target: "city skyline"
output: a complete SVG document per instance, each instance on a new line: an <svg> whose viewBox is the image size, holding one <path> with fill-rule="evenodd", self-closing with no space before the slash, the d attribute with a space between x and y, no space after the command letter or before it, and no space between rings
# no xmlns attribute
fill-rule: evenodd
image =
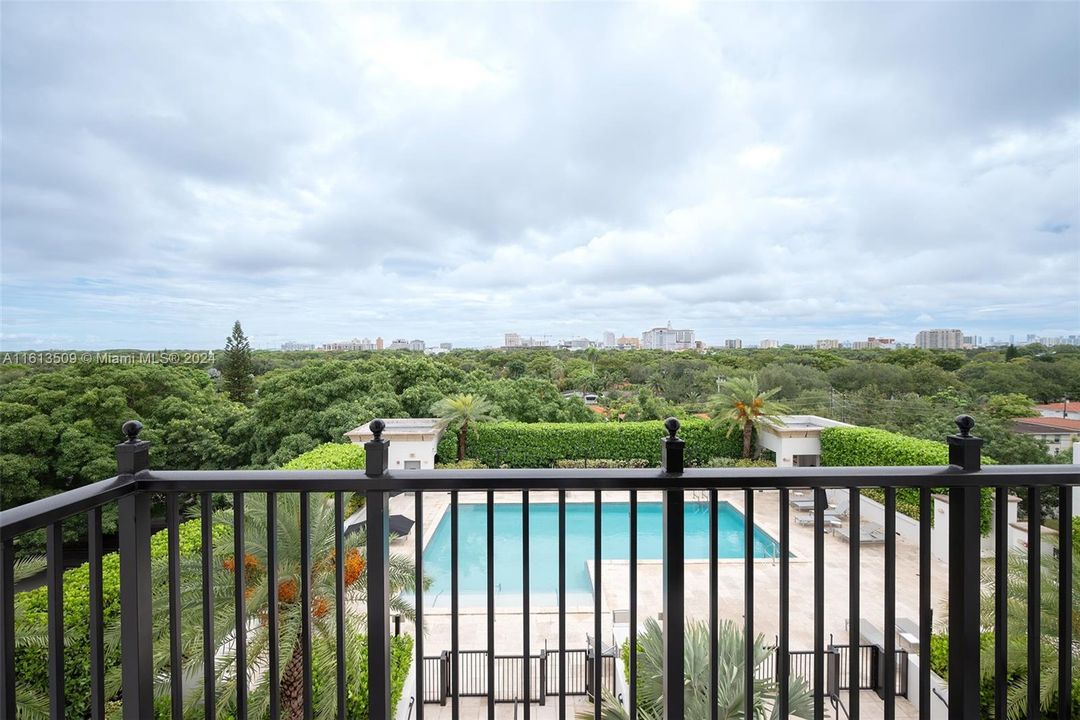
<svg viewBox="0 0 1080 720"><path fill-rule="evenodd" d="M958 327L983 337L1080 333L1080 17L1070 3L534 4L121 4L117 3L6 3L3 24L2 264L2 348L218 347L237 317L257 344L275 346L292 339L345 339L378 329L384 338L432 338L468 347L494 344L509 327L561 336L640 330L672 320L715 345L726 339L912 338L920 329Z"/></svg>

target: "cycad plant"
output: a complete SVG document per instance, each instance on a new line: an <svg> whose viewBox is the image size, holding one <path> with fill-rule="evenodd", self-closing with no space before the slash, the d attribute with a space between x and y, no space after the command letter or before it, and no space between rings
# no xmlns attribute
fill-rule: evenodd
<svg viewBox="0 0 1080 720"><path fill-rule="evenodd" d="M718 653L717 670L717 693L718 717L722 720L744 719L745 695L745 639L743 629L731 621L722 621L717 628ZM637 717L643 720L663 720L663 631L655 619L649 618L638 638L638 654ZM710 716L709 649L709 629L705 622L687 622L685 636L684 667L685 719L690 720L707 720ZM780 717L776 704L780 686L774 678L755 677L754 683L753 717L775 719ZM802 679L794 677L789 680L789 716L809 718L812 712L812 700L809 686ZM607 720L628 720L630 716L618 700L606 689L602 696L601 716ZM754 642L754 671L769 659L775 651L765 645L763 636L758 635ZM582 720L593 717L591 710L578 714Z"/></svg>
<svg viewBox="0 0 1080 720"><path fill-rule="evenodd" d="M268 601L271 592L277 594L281 714L287 720L303 718L301 621L310 614L312 625L311 652L312 675L320 690L313 693L314 718L334 718L336 711L333 687L336 670L335 523L332 494L312 493L310 500L311 603L305 607L300 601L301 577L300 495L290 493L277 495L276 552L277 586L268 587L266 495L246 494L244 507L245 553L242 559L234 557L233 510L222 510L214 515L213 593L216 703L219 717L230 717L234 707L238 672L246 673L250 717L266 717L270 703ZM185 717L201 718L203 703L203 601L201 556L182 557L180 564L180 591ZM344 539L345 627L347 674L354 689L366 669L366 556L364 535L358 532ZM170 693L169 650L169 611L167 562L163 559L153 565L155 693L164 702ZM391 554L389 570L391 611L412 618L412 608L400 595L415 588L415 569L410 558ZM235 569L240 562L245 570L246 666L237 668L235 646L236 629L234 594ZM350 693L350 719L365 714L351 710L354 704L367 701Z"/></svg>
<svg viewBox="0 0 1080 720"><path fill-rule="evenodd" d="M779 415L791 412L787 406L772 399L782 389L779 387L764 391L760 389L757 376L752 376L729 378L720 384L716 403L712 415L714 420L727 426L728 435L736 429L741 430L743 438L742 458L751 458L752 433L755 427L765 420L775 420Z"/></svg>
<svg viewBox="0 0 1080 720"><path fill-rule="evenodd" d="M496 409L494 405L484 397L470 394L459 394L444 398L434 405L433 409L437 416L443 419L448 427L457 432L458 446L458 462L465 460L467 430L470 424L491 420Z"/></svg>
<svg viewBox="0 0 1080 720"><path fill-rule="evenodd" d="M1018 720L1028 717L1027 696L1030 679L1027 672L1028 559L1025 552L1009 553L1007 561L1007 662L1010 678L1007 696L1007 719ZM1072 698L1062 701L1058 697L1058 670L1059 564L1057 558L1044 554L1041 559L1040 658L1040 710L1045 714L1057 705L1059 718L1070 717L1061 708L1080 706L1080 683L1074 677ZM1072 607L1065 611L1073 613L1071 647L1074 669L1080 667L1080 592L1080 553L1073 549ZM994 570L992 566L984 569L981 609L983 627L994 627ZM993 652L984 652L981 657L984 682L992 682L994 675ZM983 709L993 715L993 707Z"/></svg>

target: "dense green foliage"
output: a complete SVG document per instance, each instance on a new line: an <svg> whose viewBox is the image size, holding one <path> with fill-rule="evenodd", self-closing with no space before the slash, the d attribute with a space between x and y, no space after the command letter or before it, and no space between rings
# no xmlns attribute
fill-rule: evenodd
<svg viewBox="0 0 1080 720"><path fill-rule="evenodd" d="M68 717L86 717L89 706L89 661L90 653L88 621L89 615L89 564L84 564L64 572L63 590L64 600L66 695ZM47 647L31 645L17 648L16 659L17 672L21 683L44 694L48 691ZM23 624L17 630L18 634L44 632L47 626L48 599L46 587L42 587L16 595ZM102 561L103 591L103 617L107 626L116 622L119 616L119 580L120 564L118 552L104 554ZM181 523L179 533L181 555L196 556L201 550L201 521L196 519ZM151 541L151 558L155 561L167 558L168 530L153 534ZM106 644L106 667L119 667L118 648Z"/></svg>
<svg viewBox="0 0 1080 720"><path fill-rule="evenodd" d="M290 470L349 469L363 469L365 465L365 454L362 446L351 443L327 443L317 447L294 458L283 465L281 469Z"/></svg>
<svg viewBox="0 0 1080 720"><path fill-rule="evenodd" d="M821 430L821 465L834 467L847 466L936 466L949 464L948 448L944 443L922 440L872 428L850 427L832 427ZM916 519L920 518L919 503L919 491L915 488L898 488L896 492L897 510L902 513ZM981 533L989 533L992 511L992 491L988 488L981 492ZM863 493L880 502L884 500L884 493L879 490L868 490ZM984 464L995 464L991 458L983 458Z"/></svg>
<svg viewBox="0 0 1080 720"><path fill-rule="evenodd" d="M661 440L667 434L661 421L614 423L485 423L470 427L466 456L490 467L544 468L555 467L558 461L602 458L619 461L644 459L653 467L659 465ZM713 457L739 457L741 453L741 436L724 437L708 420L686 419L678 435L685 440L687 463L700 464ZM439 445L438 454L440 458L456 458L455 437L444 435Z"/></svg>

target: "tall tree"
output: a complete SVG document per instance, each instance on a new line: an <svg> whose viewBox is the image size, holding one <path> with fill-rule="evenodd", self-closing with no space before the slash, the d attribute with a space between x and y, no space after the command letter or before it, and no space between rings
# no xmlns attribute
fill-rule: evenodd
<svg viewBox="0 0 1080 720"><path fill-rule="evenodd" d="M239 319L234 323L232 334L226 339L225 352L225 359L222 370L223 381L225 389L232 400L251 405L255 395L254 366L250 344L243 331Z"/></svg>
<svg viewBox="0 0 1080 720"><path fill-rule="evenodd" d="M743 439L742 457L751 458L751 448L752 434L755 427L765 420L774 419L781 414L790 412L787 406L771 398L780 391L779 387L764 391L760 390L756 374L745 377L732 378L720 383L718 401L713 413L714 420L727 424L729 434L737 428L742 431Z"/></svg>
<svg viewBox="0 0 1080 720"><path fill-rule="evenodd" d="M466 442L466 437L469 424L493 419L492 414L495 409L494 405L484 397L470 394L460 394L447 397L437 403L434 407L435 413L458 433L458 461L465 460Z"/></svg>

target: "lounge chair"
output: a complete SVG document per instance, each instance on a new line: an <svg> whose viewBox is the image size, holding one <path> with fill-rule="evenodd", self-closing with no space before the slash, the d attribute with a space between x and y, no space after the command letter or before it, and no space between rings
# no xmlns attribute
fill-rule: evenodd
<svg viewBox="0 0 1080 720"><path fill-rule="evenodd" d="M789 501L789 505L797 510L814 510L815 501L812 499L794 499Z"/></svg>
<svg viewBox="0 0 1080 720"><path fill-rule="evenodd" d="M860 527L859 538L860 545L880 545L885 543L885 534L883 527L875 523L870 523ZM851 538L850 528L843 527L835 530L834 534L838 535L849 543Z"/></svg>
<svg viewBox="0 0 1080 720"><path fill-rule="evenodd" d="M815 523L815 519L812 513L796 515L795 520L796 524L802 526L808 526L812 527ZM826 514L823 520L824 528L841 528L843 524L839 518L833 515Z"/></svg>

